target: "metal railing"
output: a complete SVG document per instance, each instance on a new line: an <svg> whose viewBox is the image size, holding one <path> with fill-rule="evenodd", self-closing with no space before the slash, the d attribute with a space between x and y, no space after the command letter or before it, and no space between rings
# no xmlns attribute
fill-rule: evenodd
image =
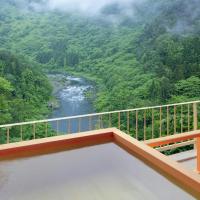
<svg viewBox="0 0 200 200"><path fill-rule="evenodd" d="M51 119L41 120L28 122L0 125L0 144L16 142L20 141L29 140L48 137L65 134L70 134L80 132L95 130L105 128L115 127L126 133L139 140L146 140L175 134L182 133L198 129L198 108L200 101L194 101L192 102L187 102L174 104L155 106L108 112L89 114L85 115L73 116ZM188 144L191 144L191 141L188 141ZM181 146L180 144L177 146Z"/></svg>

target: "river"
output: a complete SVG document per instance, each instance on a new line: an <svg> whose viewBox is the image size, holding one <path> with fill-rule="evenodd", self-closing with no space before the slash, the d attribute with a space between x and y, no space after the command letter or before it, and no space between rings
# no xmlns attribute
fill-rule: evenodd
<svg viewBox="0 0 200 200"><path fill-rule="evenodd" d="M94 111L92 104L85 96L85 92L89 90L93 87L89 82L82 78L79 78L62 74L50 74L52 75L48 75L49 79L51 82L53 86L54 90L53 89L53 94L56 98L58 100L58 104L57 108L53 109L50 118L57 118L71 116L86 114L93 113ZM68 129L67 125L66 120L64 120L59 123L59 127L58 128L57 123L51 123L53 129L60 132L66 133ZM71 120L70 131L71 132L77 132L78 130L78 121L76 120ZM83 120L81 126L81 131L85 131L88 130L88 122Z"/></svg>

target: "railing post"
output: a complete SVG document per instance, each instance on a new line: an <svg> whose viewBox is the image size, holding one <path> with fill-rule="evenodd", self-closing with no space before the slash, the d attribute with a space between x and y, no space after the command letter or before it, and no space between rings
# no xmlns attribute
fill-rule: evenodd
<svg viewBox="0 0 200 200"><path fill-rule="evenodd" d="M33 139L36 139L36 131L35 122L33 125Z"/></svg>
<svg viewBox="0 0 200 200"><path fill-rule="evenodd" d="M7 144L11 143L10 142L10 127L8 127L7 130Z"/></svg>
<svg viewBox="0 0 200 200"><path fill-rule="evenodd" d="M138 138L138 110L136 110L136 129L135 127L136 131L135 129L136 135L135 134L136 138L137 140Z"/></svg>
<svg viewBox="0 0 200 200"><path fill-rule="evenodd" d="M21 124L20 129L20 140L23 141L23 128Z"/></svg>
<svg viewBox="0 0 200 200"><path fill-rule="evenodd" d="M170 132L169 129L169 121L170 123L169 118L169 107L167 105L167 136L168 136Z"/></svg>
<svg viewBox="0 0 200 200"><path fill-rule="evenodd" d="M59 121L57 119L56 124L56 134L59 135Z"/></svg>
<svg viewBox="0 0 200 200"><path fill-rule="evenodd" d="M196 140L196 144L197 156L197 172L200 173L200 138L199 136Z"/></svg>
<svg viewBox="0 0 200 200"><path fill-rule="evenodd" d="M162 107L160 107L160 128L159 126L160 137L162 137Z"/></svg>
<svg viewBox="0 0 200 200"><path fill-rule="evenodd" d="M197 103L193 103L193 130L197 130L198 126L198 122L197 109Z"/></svg>
<svg viewBox="0 0 200 200"><path fill-rule="evenodd" d="M146 138L146 110L144 110L144 135L143 139L145 142Z"/></svg>
<svg viewBox="0 0 200 200"><path fill-rule="evenodd" d="M118 127L119 131L120 129L121 123L120 125L121 121L120 123L121 119L121 116L119 111L118 114Z"/></svg>
<svg viewBox="0 0 200 200"><path fill-rule="evenodd" d="M79 118L78 121L78 131L80 134L81 130L81 118Z"/></svg>
<svg viewBox="0 0 200 200"><path fill-rule="evenodd" d="M93 117L89 116L89 129L91 132L92 128L92 118Z"/></svg>
<svg viewBox="0 0 200 200"><path fill-rule="evenodd" d="M176 134L176 105L174 105L174 134Z"/></svg>
<svg viewBox="0 0 200 200"><path fill-rule="evenodd" d="M152 140L154 137L154 109L152 109Z"/></svg>
<svg viewBox="0 0 200 200"><path fill-rule="evenodd" d="M188 104L188 133L190 130L190 104Z"/></svg>
<svg viewBox="0 0 200 200"><path fill-rule="evenodd" d="M99 118L99 129L103 128L102 127L102 115L100 115Z"/></svg>
<svg viewBox="0 0 200 200"><path fill-rule="evenodd" d="M193 130L197 130L198 128L198 123L197 108L197 103L193 103ZM194 149L198 148L197 147L196 142L197 144L197 140L195 138L194 143Z"/></svg>
<svg viewBox="0 0 200 200"><path fill-rule="evenodd" d="M129 118L130 118L129 110L127 113L127 134L130 134L130 122L129 124L130 120Z"/></svg>
<svg viewBox="0 0 200 200"><path fill-rule="evenodd" d="M49 136L48 135L48 123L46 121L45 126L45 137Z"/></svg>
<svg viewBox="0 0 200 200"><path fill-rule="evenodd" d="M110 112L109 115L109 128L112 127L112 116Z"/></svg>
<svg viewBox="0 0 200 200"><path fill-rule="evenodd" d="M67 133L70 134L71 128L71 123L70 119L68 119L67 128L68 129Z"/></svg>
<svg viewBox="0 0 200 200"><path fill-rule="evenodd" d="M183 133L183 106L181 104L181 133Z"/></svg>

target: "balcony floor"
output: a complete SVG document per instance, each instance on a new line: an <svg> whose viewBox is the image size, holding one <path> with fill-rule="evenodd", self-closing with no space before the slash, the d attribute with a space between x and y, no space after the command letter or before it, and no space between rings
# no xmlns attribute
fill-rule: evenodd
<svg viewBox="0 0 200 200"><path fill-rule="evenodd" d="M195 172L196 164L196 151L194 150L190 150L188 151L187 151L179 153L169 156L171 158L181 164L186 168L190 170L194 170Z"/></svg>
<svg viewBox="0 0 200 200"><path fill-rule="evenodd" d="M0 193L1 199L8 200L14 199L17 200L32 200L36 199L51 200L55 199L64 200L85 200L99 200L103 199L128 200L144 200L169 199L173 196L174 199L188 200L194 198L160 174L112 142L107 144L99 145L72 150L20 159L4 161L0 161Z"/></svg>

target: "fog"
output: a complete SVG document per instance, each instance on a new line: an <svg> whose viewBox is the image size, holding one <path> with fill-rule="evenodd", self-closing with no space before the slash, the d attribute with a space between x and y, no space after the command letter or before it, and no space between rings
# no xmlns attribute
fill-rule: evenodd
<svg viewBox="0 0 200 200"><path fill-rule="evenodd" d="M171 8L176 10L177 8L177 12L174 12L176 16L174 16L176 20L174 24L168 24L167 19L161 17L167 31L172 33L179 34L184 34L188 33L195 32L194 27L191 26L192 22L198 18L200 18L200 0L192 0L188 1L184 0L178 0L174 1L169 4L174 6L170 8L167 1L155 0L156 1L150 0L91 0L28 0L12 0L14 1L20 3L22 7L29 8L33 10L41 12L46 11L51 11L70 12L82 14L89 16L96 16L101 15L105 20L109 20L115 24L119 24L123 16L129 17L133 19L140 18L146 22L153 17L159 19L160 15L163 11L164 6L169 13ZM142 15L138 16L136 10L138 7L142 7L143 13Z"/></svg>
<svg viewBox="0 0 200 200"><path fill-rule="evenodd" d="M194 22L198 22L198 21L200 18L200 0L192 0L188 1L184 1L181 9L182 13L179 14L177 18L177 20L174 26L167 30L172 33L179 34L183 35L193 33L193 34L199 31L197 28L199 29L199 25L198 27L196 23L196 26L193 26Z"/></svg>
<svg viewBox="0 0 200 200"><path fill-rule="evenodd" d="M97 15L101 14L103 9L107 6L109 5L114 6L120 8L120 10L123 10L123 14L126 15L132 15L134 11L133 10L134 5L135 5L145 1L143 0L101 0L97 1L93 0L43 0L38 2L32 1L28 5L36 10L55 10L71 12L76 12L83 13L89 15Z"/></svg>
<svg viewBox="0 0 200 200"><path fill-rule="evenodd" d="M133 1L131 0L102 0L98 1L90 0L48 0L47 5L50 9L70 10L76 10L84 12L94 13L94 14L99 12L105 5L116 3L121 4L121 6L126 6L126 5L131 3Z"/></svg>

